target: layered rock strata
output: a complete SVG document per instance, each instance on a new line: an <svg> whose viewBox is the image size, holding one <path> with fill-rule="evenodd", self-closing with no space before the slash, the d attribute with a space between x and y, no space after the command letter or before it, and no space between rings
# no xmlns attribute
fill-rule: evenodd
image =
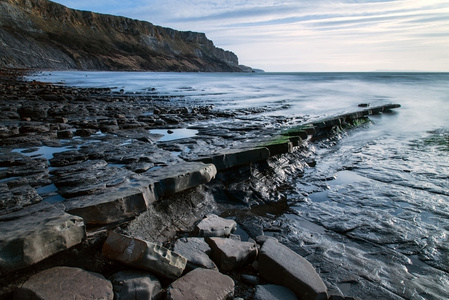
<svg viewBox="0 0 449 300"><path fill-rule="evenodd" d="M184 71L235 71L240 72L244 70L238 64L238 58L234 53L215 47L212 41L208 39L204 33L184 32L158 26L149 23L128 18L70 9L62 5L45 0L0 0L0 67L47 69L118 70Z"/></svg>
<svg viewBox="0 0 449 300"><path fill-rule="evenodd" d="M160 135L150 133L150 129L171 126L169 130L187 126L193 120L217 118L226 114L207 108L164 107L164 100L154 96L116 94L107 89L75 89L33 82L9 81L1 83L1 133L0 183L2 198L0 209L0 226L5 228L11 237L1 242L1 253L6 253L12 249L18 253L30 253L30 244L37 244L42 252L32 258L16 261L12 253L1 259L2 281L13 272L31 266L48 257L74 246L81 247L86 241L85 224L91 237L96 235L96 227L100 225L112 228L119 226L129 237L165 244L177 235L193 231L197 222L202 216L232 208L254 207L263 203L283 206L281 189L287 174L313 164L307 157L307 141L322 137L336 129L357 124L371 114L386 112L399 106L395 104L359 109L352 113L307 123L302 119L276 119L283 128L262 130L256 121L243 132L227 121L216 123L214 128L197 126L191 129L197 131L193 137L159 143ZM253 216L241 217L237 214L237 222L252 237L271 231L276 231L276 224L267 224ZM217 227L207 226L197 228L196 233L210 231L231 237L236 225L228 220ZM247 117L261 111L236 110L225 113L232 118ZM58 150L49 156L33 154L42 150ZM21 235L24 241L35 238L43 243L15 241ZM231 265L218 258L218 266ZM75 133L75 136L57 134L62 131ZM149 116L143 112L151 110L158 113ZM225 246L219 256L228 255ZM168 124L172 119L177 119L178 124ZM140 106L132 105L138 101Z"/></svg>

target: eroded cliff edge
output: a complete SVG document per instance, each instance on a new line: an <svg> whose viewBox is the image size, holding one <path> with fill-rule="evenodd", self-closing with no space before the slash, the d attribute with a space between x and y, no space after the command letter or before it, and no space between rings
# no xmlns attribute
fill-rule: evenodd
<svg viewBox="0 0 449 300"><path fill-rule="evenodd" d="M238 58L234 53L215 47L212 41L208 39L205 34L187 31L179 31L154 25L148 22L122 17L70 9L62 5L45 0L0 0L0 67L68 70L72 69L87 70L103 70L190 71L199 72L242 71L238 64Z"/></svg>

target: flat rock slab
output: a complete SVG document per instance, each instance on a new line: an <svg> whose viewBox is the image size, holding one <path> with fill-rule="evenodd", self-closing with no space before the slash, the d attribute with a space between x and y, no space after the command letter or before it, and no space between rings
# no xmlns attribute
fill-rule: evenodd
<svg viewBox="0 0 449 300"><path fill-rule="evenodd" d="M162 295L162 289L161 285L159 281L155 276L148 272L136 270L126 270L115 274L110 277L110 279L113 285L115 300L132 300L136 299L143 300L147 300L160 299Z"/></svg>
<svg viewBox="0 0 449 300"><path fill-rule="evenodd" d="M273 239L267 239L262 246L258 259L260 276L269 282L287 287L294 291L299 299L327 300L327 289L322 280L312 265L305 259L287 247Z"/></svg>
<svg viewBox="0 0 449 300"><path fill-rule="evenodd" d="M169 287L167 293L167 298L170 300L183 300L187 299L204 300L223 300L228 299L233 296L235 285L233 280L228 276L213 270L203 269L198 268L188 273L184 276L173 282Z"/></svg>
<svg viewBox="0 0 449 300"><path fill-rule="evenodd" d="M275 285L267 284L269 285L257 285L254 297L254 300L298 300L298 299L293 291L283 286Z"/></svg>
<svg viewBox="0 0 449 300"><path fill-rule="evenodd" d="M195 226L194 232L199 236L204 237L226 237L228 236L237 229L237 223L233 220L225 219L218 216L214 214L209 214Z"/></svg>
<svg viewBox="0 0 449 300"><path fill-rule="evenodd" d="M250 164L258 161L267 160L270 156L270 152L267 148L261 147L260 148L238 149L234 149L224 150L220 153L216 154L212 154L211 156L198 158L198 160L207 163L213 163L219 171Z"/></svg>
<svg viewBox="0 0 449 300"><path fill-rule="evenodd" d="M118 188L112 187L102 193L69 199L63 202L65 209L68 213L82 217L87 225L91 225L100 226L122 221L132 218L147 210L150 204L155 201L153 186L148 181L132 184Z"/></svg>
<svg viewBox="0 0 449 300"><path fill-rule="evenodd" d="M201 162L183 162L170 166L154 171L141 174L147 176L153 181L155 186L156 198L173 195L174 194L209 182L216 176L217 172L215 165L211 164L205 164Z"/></svg>
<svg viewBox="0 0 449 300"><path fill-rule="evenodd" d="M107 239L103 246L102 253L105 257L139 269L144 269L170 279L175 279L182 275L187 263L186 258L157 244L135 238L130 237L111 231L109 234Z"/></svg>
<svg viewBox="0 0 449 300"><path fill-rule="evenodd" d="M237 240L226 238L221 238L213 237L211 238L207 238L207 242L210 246L212 250L212 258L219 267L219 269L225 271L229 271L241 266L251 263L257 257L258 251L257 244L249 242L244 242Z"/></svg>
<svg viewBox="0 0 449 300"><path fill-rule="evenodd" d="M95 299L114 300L113 288L111 282L105 279L101 274L89 272L79 268L63 267L56 267L41 272L33 276L15 291L15 299L26 299L35 300L42 299L49 300L72 299Z"/></svg>
<svg viewBox="0 0 449 300"><path fill-rule="evenodd" d="M204 239L205 238L190 237L192 238L182 238L177 240L174 245L174 251L187 258L187 270L191 271L196 268L201 268L217 270L218 271L216 264L210 259L211 249Z"/></svg>
<svg viewBox="0 0 449 300"><path fill-rule="evenodd" d="M46 202L28 206L17 212L6 215L0 217L0 230L1 234L0 245L0 275L27 267L40 261L54 254L67 249L82 242L86 236L85 226L82 218L65 213Z"/></svg>

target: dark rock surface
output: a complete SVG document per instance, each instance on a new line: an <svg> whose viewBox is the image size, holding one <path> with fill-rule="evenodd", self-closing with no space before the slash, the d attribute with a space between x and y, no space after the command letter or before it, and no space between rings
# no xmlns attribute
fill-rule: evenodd
<svg viewBox="0 0 449 300"><path fill-rule="evenodd" d="M238 58L234 53L215 47L205 34L187 31L179 31L128 18L70 9L62 5L45 0L1 0L0 5L0 45L0 67L48 69L117 70L187 71L235 71L240 72L245 71L238 64ZM31 107L23 107L17 113L23 118L45 118L56 111L67 110L63 107L47 107L43 106L38 109ZM58 100L58 95L44 93L40 95L46 100ZM103 129L115 129L117 124L104 124Z"/></svg>
<svg viewBox="0 0 449 300"><path fill-rule="evenodd" d="M287 174L298 174L312 164L310 140L328 135L334 129L353 124L371 114L397 107L396 105L374 107L308 124L304 118L291 119L281 117L260 121L260 110L240 110L219 111L207 106L199 107L187 102L168 105L162 96L119 93L106 89L85 89L17 80L17 73L3 71L0 87L0 153L0 223L23 230L25 235L34 233L21 224L47 210L70 220L56 231L58 243L51 243L55 248L39 247L50 250L37 259L3 270L0 279L0 297L11 295L12 290L38 271L59 265L82 266L87 270L100 273L108 278L122 269L124 263L108 259L101 255L102 246L107 237L106 230L117 229L117 234L126 235L133 241L151 242L155 246L171 250L175 238L198 234L199 230L194 230L205 215L216 214L230 223L214 230L234 238L235 223L239 225L236 232L245 243L249 238L266 241L256 236L278 231L280 227L274 216L289 210L285 194ZM153 128L174 131L180 128L195 129L195 135L174 140L160 141L161 135L150 133ZM246 297L253 294L253 288L242 282L239 271L233 270L228 272L236 281L236 295ZM42 223L44 233L49 227L44 213L34 224ZM15 243L13 248L20 252L28 249L20 243ZM256 271L246 265L242 267L248 275L255 275ZM169 126L168 119L175 117L179 124ZM76 228L83 234L71 235L69 228ZM269 122L273 125L263 130L260 124ZM79 227L66 225L75 220ZM75 134L58 134L67 130ZM9 256L4 264L13 261ZM194 121L196 127L189 127Z"/></svg>

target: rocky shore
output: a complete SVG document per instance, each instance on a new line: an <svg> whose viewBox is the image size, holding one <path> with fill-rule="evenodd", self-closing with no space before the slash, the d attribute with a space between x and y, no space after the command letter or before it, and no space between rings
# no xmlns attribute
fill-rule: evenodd
<svg viewBox="0 0 449 300"><path fill-rule="evenodd" d="M309 120L305 117L261 117L260 113L278 109L273 107L219 111L210 106L159 95L157 90L143 94L95 88L77 88L24 80L21 72L2 70L0 86L1 109L0 132L0 233L0 299L31 297L49 299L65 296L104 299L124 299L136 296L143 299L197 299L225 299L234 297L248 299L345 299L344 295L326 286L311 264L270 236L278 226L264 210L288 210L288 201L284 193L288 186L285 181L289 174L300 174L303 169L314 166L312 141L325 137L337 130L366 122L367 116L400 107L394 104L377 107L358 107L354 112L329 118ZM55 290L55 286L68 288Z"/></svg>

